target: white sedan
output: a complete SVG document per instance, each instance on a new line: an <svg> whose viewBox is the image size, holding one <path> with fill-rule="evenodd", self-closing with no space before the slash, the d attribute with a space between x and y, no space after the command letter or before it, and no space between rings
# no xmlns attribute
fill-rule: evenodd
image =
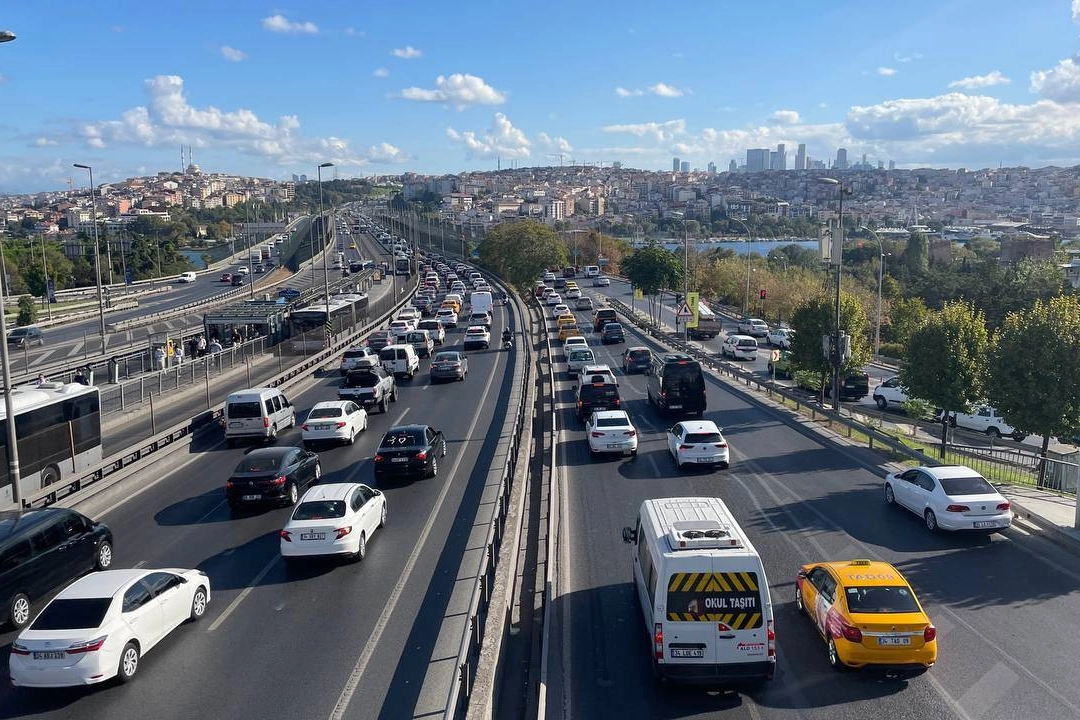
<svg viewBox="0 0 1080 720"><path fill-rule="evenodd" d="M959 466L926 467L922 466L887 475L884 484L884 494L886 503L899 505L922 517L928 530L953 530L1000 531L1009 527L1013 518L1009 501L978 473L970 468Z"/></svg>
<svg viewBox="0 0 1080 720"><path fill-rule="evenodd" d="M709 465L728 468L730 459L728 445L720 429L714 422L705 420L679 422L667 431L668 448L675 461L678 468L682 469L684 465Z"/></svg>
<svg viewBox="0 0 1080 720"><path fill-rule="evenodd" d="M585 429L592 458L601 453L620 453L629 452L633 458L637 455L638 445L637 432L625 411L621 410L594 411L587 421Z"/></svg>
<svg viewBox="0 0 1080 720"><path fill-rule="evenodd" d="M576 300L581 298L582 296L580 289L576 288L569 288L565 294L567 299Z"/></svg>
<svg viewBox="0 0 1080 720"><path fill-rule="evenodd" d="M197 620L205 614L210 597L210 584L207 576L199 570L143 568L99 571L83 577L61 591L14 641L9 659L9 676L13 685L27 687L57 687L96 684L115 677L124 682L131 680L138 670L141 658L174 629L189 619Z"/></svg>
<svg viewBox="0 0 1080 720"><path fill-rule="evenodd" d="M280 553L287 563L294 558L320 556L343 556L356 562L364 559L371 536L386 524L387 506L385 495L379 490L357 483L334 483L312 486L300 500L284 528L280 532Z"/></svg>
<svg viewBox="0 0 1080 720"><path fill-rule="evenodd" d="M792 341L795 335L795 330L788 328L776 328L769 331L767 335L768 342L773 346L781 349L790 350Z"/></svg>
<svg viewBox="0 0 1080 720"><path fill-rule="evenodd" d="M589 346L586 338L582 336L579 335L567 337L563 344L563 352L568 355L571 350L581 348L587 349Z"/></svg>
<svg viewBox="0 0 1080 720"><path fill-rule="evenodd" d="M552 308L551 315L552 318L557 318L564 314L570 314L570 310L568 305L563 303L559 303Z"/></svg>
<svg viewBox="0 0 1080 720"><path fill-rule="evenodd" d="M562 300L561 296L557 293L552 293L546 296L545 302L548 306L552 306L561 304Z"/></svg>
<svg viewBox="0 0 1080 720"><path fill-rule="evenodd" d="M306 446L321 442L341 442L352 445L357 435L368 428L368 418L366 410L351 401L341 400L337 401L322 401L313 406L302 425L302 439Z"/></svg>

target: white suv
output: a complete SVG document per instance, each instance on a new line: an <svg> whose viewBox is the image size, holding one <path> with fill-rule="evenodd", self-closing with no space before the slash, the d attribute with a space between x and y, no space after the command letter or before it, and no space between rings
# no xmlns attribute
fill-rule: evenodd
<svg viewBox="0 0 1080 720"><path fill-rule="evenodd" d="M743 318L738 323L738 332L744 335L748 335L755 338L765 338L769 333L769 326L765 321L755 318Z"/></svg>
<svg viewBox="0 0 1080 720"><path fill-rule="evenodd" d="M378 365L379 361L378 352L367 346L358 346L347 349L344 353L341 359L340 368L341 375L346 375L349 371L363 367L372 367Z"/></svg>
<svg viewBox="0 0 1080 720"><path fill-rule="evenodd" d="M958 427L984 433L993 438L1008 436L1018 442L1026 438L1026 434L1022 433L1011 426L1005 420L993 407L982 405L974 408L972 413L963 413L953 412L949 413L949 426Z"/></svg>

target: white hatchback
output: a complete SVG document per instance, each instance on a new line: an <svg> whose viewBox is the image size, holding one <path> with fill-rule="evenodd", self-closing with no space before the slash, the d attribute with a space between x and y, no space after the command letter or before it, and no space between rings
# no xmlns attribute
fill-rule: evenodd
<svg viewBox="0 0 1080 720"><path fill-rule="evenodd" d="M562 315L570 313L570 308L565 304L561 303L556 305L552 308L551 315L552 318L557 318Z"/></svg>
<svg viewBox="0 0 1080 720"><path fill-rule="evenodd" d="M679 422L667 431L668 449L680 470L685 465L710 465L715 467L728 468L730 459L728 445L722 434L721 430L714 422L706 420Z"/></svg>
<svg viewBox="0 0 1080 720"><path fill-rule="evenodd" d="M323 442L342 442L350 445L354 443L357 435L368 428L367 411L350 400L322 401L313 406L302 425L302 440L307 445Z"/></svg>
<svg viewBox="0 0 1080 720"><path fill-rule="evenodd" d="M620 453L629 452L632 457L637 455L638 443L638 434L627 413L621 410L594 411L587 421L585 429L591 456L594 457L601 453Z"/></svg>
<svg viewBox="0 0 1080 720"><path fill-rule="evenodd" d="M364 559L371 536L386 524L387 506L385 495L379 490L357 483L333 483L314 486L307 491L294 509L289 520L280 532L280 553L287 562L302 557L325 556L343 556L350 560L357 561Z"/></svg>
<svg viewBox="0 0 1080 720"><path fill-rule="evenodd" d="M561 304L562 300L561 296L557 293L551 293L546 296L545 303L549 306L553 306Z"/></svg>

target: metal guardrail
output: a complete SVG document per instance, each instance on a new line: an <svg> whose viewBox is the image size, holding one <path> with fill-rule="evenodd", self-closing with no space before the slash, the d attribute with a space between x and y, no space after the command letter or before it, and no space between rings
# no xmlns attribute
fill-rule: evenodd
<svg viewBox="0 0 1080 720"><path fill-rule="evenodd" d="M549 382L552 395L550 413L550 455L549 460L550 474L548 500L548 524L546 530L545 571L541 644L541 662L538 698L537 720L546 720L547 696L549 684L549 669L552 639L551 635L553 622L554 602L556 598L558 569L561 515L561 478L557 462L558 433L557 420L557 409L555 401L556 382L550 335L546 329L548 323L544 322L545 342L549 363ZM543 308L540 316L544 317Z"/></svg>

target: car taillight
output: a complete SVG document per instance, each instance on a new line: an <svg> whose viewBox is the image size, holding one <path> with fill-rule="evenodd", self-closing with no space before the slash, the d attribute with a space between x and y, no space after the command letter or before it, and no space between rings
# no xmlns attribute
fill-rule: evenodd
<svg viewBox="0 0 1080 720"><path fill-rule="evenodd" d="M305 423L301 425L303 431L308 431L309 429L309 427L307 423Z"/></svg>
<svg viewBox="0 0 1080 720"><path fill-rule="evenodd" d="M425 451L419 451L416 456L415 459L423 461L427 459L428 455L429 454Z"/></svg>
<svg viewBox="0 0 1080 720"><path fill-rule="evenodd" d="M624 431L624 435L632 437L637 435L636 430L627 430L629 431Z"/></svg>
<svg viewBox="0 0 1080 720"><path fill-rule="evenodd" d="M77 654L97 651L102 647L108 636L104 635L92 640L71 644L65 651L69 654Z"/></svg>
<svg viewBox="0 0 1080 720"><path fill-rule="evenodd" d="M1006 511L1010 510L1011 506L1010 502L1003 502L996 506L997 510L1002 511Z"/></svg>
<svg viewBox="0 0 1080 720"><path fill-rule="evenodd" d="M684 451L693 449L693 445L680 444L678 447L679 450L683 450Z"/></svg>
<svg viewBox="0 0 1080 720"><path fill-rule="evenodd" d="M591 437L596 438L604 437L605 436L604 432L597 431L593 431L589 433Z"/></svg>
<svg viewBox="0 0 1080 720"><path fill-rule="evenodd" d="M619 407L621 403L621 400L619 399L615 399L614 402L615 407Z"/></svg>
<svg viewBox="0 0 1080 720"><path fill-rule="evenodd" d="M582 402L583 401L579 400L577 402L577 407L580 409L582 406Z"/></svg>
<svg viewBox="0 0 1080 720"><path fill-rule="evenodd" d="M291 542L291 533L288 531L283 529L279 533L281 539L287 542Z"/></svg>
<svg viewBox="0 0 1080 720"><path fill-rule="evenodd" d="M721 443L717 443L715 446L715 447L720 448L725 448L727 447L727 443L725 442Z"/></svg>
<svg viewBox="0 0 1080 720"><path fill-rule="evenodd" d="M346 526L335 529L336 539L340 539L351 533L352 529L352 526Z"/></svg>
<svg viewBox="0 0 1080 720"><path fill-rule="evenodd" d="M844 638L851 642L857 643L861 643L863 638L861 630L841 620L841 631Z"/></svg>
<svg viewBox="0 0 1080 720"><path fill-rule="evenodd" d="M340 421L336 423L336 429L340 429L346 426L345 422Z"/></svg>
<svg viewBox="0 0 1080 720"><path fill-rule="evenodd" d="M966 505L954 504L950 504L944 509L948 512L956 513L969 512L970 508Z"/></svg>
<svg viewBox="0 0 1080 720"><path fill-rule="evenodd" d="M269 419L268 417L264 416L263 418L263 422L264 428L268 428L270 424Z"/></svg>
<svg viewBox="0 0 1080 720"><path fill-rule="evenodd" d="M287 481L285 476L280 476L272 480L270 484L276 486L281 486L285 485Z"/></svg>
<svg viewBox="0 0 1080 720"><path fill-rule="evenodd" d="M932 625L928 625L924 630L924 642L928 643L934 641L936 638L936 627Z"/></svg>
<svg viewBox="0 0 1080 720"><path fill-rule="evenodd" d="M380 462L384 461L385 457L380 454L376 454L373 458L375 462Z"/></svg>
<svg viewBox="0 0 1080 720"><path fill-rule="evenodd" d="M654 655L657 660L663 660L663 646L664 638L662 626L662 623L654 623L654 635L653 639L654 643Z"/></svg>
<svg viewBox="0 0 1080 720"><path fill-rule="evenodd" d="M30 654L30 650L16 642L12 644L11 650L11 654L16 655L26 656Z"/></svg>
<svg viewBox="0 0 1080 720"><path fill-rule="evenodd" d="M231 481L227 481L226 484L226 490L231 489L235 487L235 483Z"/></svg>
<svg viewBox="0 0 1080 720"><path fill-rule="evenodd" d="M767 648L769 657L775 657L776 653L775 639L774 622L772 619L767 622Z"/></svg>

